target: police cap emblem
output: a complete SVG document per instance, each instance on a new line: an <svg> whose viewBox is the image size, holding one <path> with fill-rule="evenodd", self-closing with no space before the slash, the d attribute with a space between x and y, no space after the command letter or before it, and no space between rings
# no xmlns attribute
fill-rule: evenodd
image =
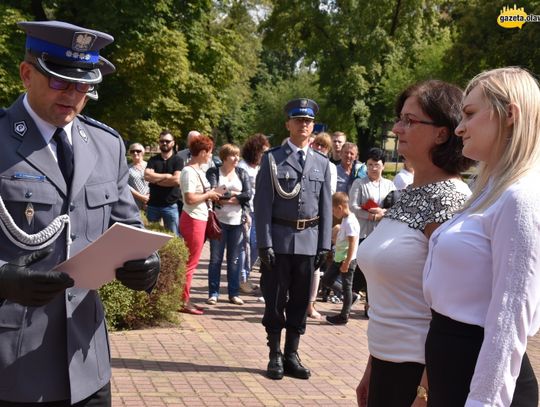
<svg viewBox="0 0 540 407"><path fill-rule="evenodd" d="M310 99L306 98L300 98L289 101L285 106L284 110L288 117L291 118L299 117L314 119L319 110L319 107L316 102Z"/></svg>

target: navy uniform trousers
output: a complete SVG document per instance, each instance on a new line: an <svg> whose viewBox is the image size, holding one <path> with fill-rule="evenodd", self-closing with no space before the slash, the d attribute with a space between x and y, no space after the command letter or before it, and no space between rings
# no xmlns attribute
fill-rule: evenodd
<svg viewBox="0 0 540 407"><path fill-rule="evenodd" d="M301 334L305 334L307 306L309 301L311 282L314 265L314 256L285 254L276 254L275 265L271 269L261 262L261 288L266 304L262 322L266 329L267 333L279 333L284 328ZM285 321L284 310L286 317Z"/></svg>

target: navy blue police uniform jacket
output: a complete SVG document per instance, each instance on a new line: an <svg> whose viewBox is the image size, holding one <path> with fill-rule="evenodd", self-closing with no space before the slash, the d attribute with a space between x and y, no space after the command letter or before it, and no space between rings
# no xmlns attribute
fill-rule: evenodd
<svg viewBox="0 0 540 407"><path fill-rule="evenodd" d="M327 157L310 148L307 152L303 170L291 147L286 142L284 145L268 150L263 156L256 180L256 193L254 199L257 244L258 248L265 248L272 247L276 254L290 254L314 256L318 250L330 250L331 245L332 212L329 161ZM311 219L319 217L318 225L299 230L290 226L274 223L271 218L286 220ZM295 185L300 183L300 193L292 199L286 199L278 194L272 183L272 175L286 193L292 191ZM269 154L275 159L276 169L270 169Z"/></svg>

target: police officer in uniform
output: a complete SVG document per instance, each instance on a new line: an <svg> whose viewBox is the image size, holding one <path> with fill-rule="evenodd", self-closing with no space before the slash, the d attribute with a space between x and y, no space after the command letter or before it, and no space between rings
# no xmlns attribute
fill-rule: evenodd
<svg viewBox="0 0 540 407"><path fill-rule="evenodd" d="M67 274L53 270L56 265L85 248L117 221L142 228L138 210L127 183L128 175L124 144L117 132L107 126L80 114L88 99L97 99L96 85L102 81L103 76L114 71L114 66L99 54L99 50L114 40L109 34L61 22L47 21L43 22L19 22L19 27L27 33L25 59L20 65L20 75L26 90L7 110L0 109L0 312L0 406L111 406L110 379L111 375L110 358L103 307L96 291L74 287L74 282ZM125 286L137 290L151 290L159 274L159 257L154 254L146 259L133 259L116 270L116 276Z"/></svg>
<svg viewBox="0 0 540 407"><path fill-rule="evenodd" d="M331 229L332 217L329 162L327 157L312 149L308 145L318 107L314 101L309 99L296 99L287 103L284 109L287 116L286 126L290 135L289 139L284 145L271 149L264 154L256 181L256 194L254 198L254 209L257 228L257 242L261 264L261 288L265 301L265 310L262 322L266 330L270 350L267 377L280 380L285 374L298 378L308 379L311 371L302 365L297 351L301 335L305 332L307 311L312 275L331 247ZM284 353L281 352L281 331L286 329Z"/></svg>

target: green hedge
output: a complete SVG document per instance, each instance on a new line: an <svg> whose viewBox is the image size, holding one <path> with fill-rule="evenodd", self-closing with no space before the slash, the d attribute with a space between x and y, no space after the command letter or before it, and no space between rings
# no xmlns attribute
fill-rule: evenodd
<svg viewBox="0 0 540 407"><path fill-rule="evenodd" d="M181 306L181 294L183 289L185 277L185 267L188 256L188 252L182 238L174 237L159 251L161 262L161 271L156 285L150 294L130 290L116 280L102 287L99 291L105 310L107 323L110 330L137 329L153 326L158 326L178 322L177 311ZM148 224L146 228L160 232L169 233L157 224Z"/></svg>

